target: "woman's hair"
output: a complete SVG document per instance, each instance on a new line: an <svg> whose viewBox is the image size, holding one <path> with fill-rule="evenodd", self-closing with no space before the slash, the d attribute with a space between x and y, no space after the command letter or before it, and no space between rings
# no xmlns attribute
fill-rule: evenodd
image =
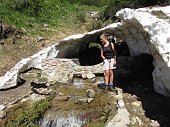
<svg viewBox="0 0 170 127"><path fill-rule="evenodd" d="M100 40L101 39L105 38L105 34L103 32L100 36Z"/></svg>

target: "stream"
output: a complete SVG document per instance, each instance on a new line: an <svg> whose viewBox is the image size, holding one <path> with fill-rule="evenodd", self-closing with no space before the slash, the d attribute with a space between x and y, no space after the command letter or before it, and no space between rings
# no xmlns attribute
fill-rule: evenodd
<svg viewBox="0 0 170 127"><path fill-rule="evenodd" d="M109 110L107 110L108 102L113 103L116 101L112 98L108 98L108 95L103 93L102 90L97 87L98 82L99 83L103 83L104 78L102 77L96 77L96 78L93 82L93 83L89 80L84 80L81 78L74 78L72 84L70 85L62 85L58 87L57 86L57 90L64 94L61 96L56 96L53 100L51 109L49 110L39 122L39 126L42 127L81 127L88 123L92 121L96 121L97 123L105 120L107 116L105 115L107 114ZM92 102L88 103L84 101L87 97L86 96L86 90L91 89L97 92ZM77 100L82 100L82 102L77 103ZM69 96L68 100L62 98L67 98ZM114 110L116 108L116 104L115 107L113 106ZM108 99L103 99L106 98Z"/></svg>

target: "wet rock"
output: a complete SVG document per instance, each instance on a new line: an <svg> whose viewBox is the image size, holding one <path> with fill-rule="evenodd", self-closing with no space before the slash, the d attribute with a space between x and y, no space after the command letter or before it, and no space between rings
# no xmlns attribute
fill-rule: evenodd
<svg viewBox="0 0 170 127"><path fill-rule="evenodd" d="M86 96L89 98L94 98L95 96L95 91L91 89L88 89L86 92Z"/></svg>
<svg viewBox="0 0 170 127"><path fill-rule="evenodd" d="M92 73L88 73L87 75L87 79L90 79L95 78L95 75Z"/></svg>
<svg viewBox="0 0 170 127"><path fill-rule="evenodd" d="M82 78L85 79L87 78L87 75L86 74L82 74Z"/></svg>
<svg viewBox="0 0 170 127"><path fill-rule="evenodd" d="M160 127L160 123L159 125L158 121L156 121L152 120L152 123L150 125L153 127Z"/></svg>
<svg viewBox="0 0 170 127"><path fill-rule="evenodd" d="M83 79L94 79L95 77L95 76L92 72L86 73L80 72L83 73L82 76Z"/></svg>

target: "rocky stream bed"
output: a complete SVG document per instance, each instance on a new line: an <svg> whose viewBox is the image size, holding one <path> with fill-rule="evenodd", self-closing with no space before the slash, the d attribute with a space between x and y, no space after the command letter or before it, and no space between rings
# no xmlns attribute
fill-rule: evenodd
<svg viewBox="0 0 170 127"><path fill-rule="evenodd" d="M150 84L151 82L149 76L147 79L144 75L142 78L136 77L134 81L132 77L121 77L116 74L116 88L114 92L109 91L106 93L103 92L103 86L98 84L103 84L103 74L98 72L97 71L98 75L94 75L93 73L89 73L88 66L87 68L83 67L79 68L75 67L76 73L71 70L66 73L65 74L64 68L61 72L63 73L58 72L58 74L62 74L64 78L54 75L59 78L55 83L54 77L52 78L51 82L47 82L47 79L45 78L45 74L59 71L61 69L53 68L57 65L52 59L52 65L53 69L43 71L34 69L33 68L25 72L20 74L21 82L18 86L11 89L5 90L0 90L0 109L1 107L0 115L1 117L0 122L0 126L5 127L11 127L10 121L16 121L14 120L19 114L14 111L19 112L22 107L17 105L26 105L28 108L34 102L43 100L48 97L51 92L53 93L53 98L50 102L50 106L43 116L38 119L38 121L34 121L38 127L105 127L103 126L109 127L169 127L169 112L170 102L169 98L164 97L154 92ZM69 72L74 74L68 79L64 76L70 76ZM77 70L83 72L84 74L77 73ZM66 69L75 64L70 64ZM68 62L67 60L64 60L65 65ZM29 116L34 116L33 112ZM64 80L64 83L58 82ZM12 107L16 110L11 110ZM94 72L96 70L93 66ZM57 62L58 65L61 62ZM96 68L100 68L97 65ZM59 66L63 67L62 64Z"/></svg>

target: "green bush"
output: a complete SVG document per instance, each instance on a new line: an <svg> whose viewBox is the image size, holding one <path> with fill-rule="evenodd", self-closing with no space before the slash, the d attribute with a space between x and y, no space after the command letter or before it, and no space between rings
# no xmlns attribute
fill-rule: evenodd
<svg viewBox="0 0 170 127"><path fill-rule="evenodd" d="M46 5L45 4L45 0L28 0L30 1L26 0L13 0L10 2L14 3L9 5L15 10L20 12L30 14L28 15L38 16L42 10L44 10Z"/></svg>
<svg viewBox="0 0 170 127"><path fill-rule="evenodd" d="M147 7L157 5L166 5L170 4L170 1L168 0L110 0L110 1L107 7L105 8L104 13L105 20L109 19L110 17L112 20L116 20L115 13L116 15L116 12L124 8L132 8Z"/></svg>
<svg viewBox="0 0 170 127"><path fill-rule="evenodd" d="M109 19L105 20L105 16L104 18L103 13L98 14L100 15L98 19L97 19L90 22L92 23L88 24L87 29L89 31L91 31L95 30L100 29L114 22L111 20L113 19Z"/></svg>
<svg viewBox="0 0 170 127"><path fill-rule="evenodd" d="M87 47L91 48L95 47L99 49L101 49L101 45L97 43L93 42L89 43L89 46Z"/></svg>
<svg viewBox="0 0 170 127"><path fill-rule="evenodd" d="M109 0L68 0L70 3L75 4L79 3L79 4L83 5L94 6L101 7L106 6L109 2Z"/></svg>
<svg viewBox="0 0 170 127"><path fill-rule="evenodd" d="M87 22L86 21L86 16L83 12L79 12L77 15L78 20L83 23Z"/></svg>
<svg viewBox="0 0 170 127"><path fill-rule="evenodd" d="M32 107L28 107L25 105L20 105L12 109L11 110L9 116L10 114L10 118L8 120L9 122L7 123L7 127L38 127L37 121L42 117L45 112L49 109L50 105L50 101L46 100L41 100L43 101L35 102ZM13 115L16 117L12 118L11 118L12 116ZM18 112L17 114L14 113ZM18 115L16 116L14 115Z"/></svg>

